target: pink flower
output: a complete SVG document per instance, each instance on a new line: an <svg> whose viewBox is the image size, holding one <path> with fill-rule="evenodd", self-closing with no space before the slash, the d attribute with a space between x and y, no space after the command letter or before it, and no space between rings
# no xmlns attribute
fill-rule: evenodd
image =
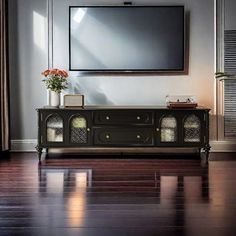
<svg viewBox="0 0 236 236"><path fill-rule="evenodd" d="M55 68L50 69L46 70L40 74L44 75L46 78L48 75L61 76L66 78L68 77L68 73L64 70L62 70Z"/></svg>
<svg viewBox="0 0 236 236"><path fill-rule="evenodd" d="M49 75L50 71L51 70L46 70L40 74L44 75L46 77Z"/></svg>

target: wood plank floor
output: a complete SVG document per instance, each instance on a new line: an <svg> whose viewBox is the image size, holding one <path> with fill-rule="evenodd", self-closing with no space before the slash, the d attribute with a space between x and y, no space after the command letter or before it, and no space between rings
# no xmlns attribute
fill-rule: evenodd
<svg viewBox="0 0 236 236"><path fill-rule="evenodd" d="M200 160L192 157L178 158L156 158L148 156L137 156L133 159L129 156L100 158L81 157L76 159L76 156L52 156L48 159L43 161L41 166L38 165L36 153L12 153L9 159L0 159L0 235L32 235L40 236L47 235L68 236L66 235L93 236L148 236L177 235L196 236L200 235L229 236L236 236L236 154L211 154L211 160L208 165L203 165Z"/></svg>

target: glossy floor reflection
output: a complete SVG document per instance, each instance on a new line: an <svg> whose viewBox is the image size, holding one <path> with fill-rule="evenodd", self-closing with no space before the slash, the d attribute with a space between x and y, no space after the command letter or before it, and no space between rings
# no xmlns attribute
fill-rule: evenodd
<svg viewBox="0 0 236 236"><path fill-rule="evenodd" d="M50 159L43 162L39 169L36 154L11 154L11 159L0 161L0 235L57 235L108 236L126 236L182 235L217 235L227 236L236 234L236 226L235 222L236 214L236 161L210 161L208 166L202 166L199 160L189 159L69 159ZM223 159L227 155L221 154Z"/></svg>

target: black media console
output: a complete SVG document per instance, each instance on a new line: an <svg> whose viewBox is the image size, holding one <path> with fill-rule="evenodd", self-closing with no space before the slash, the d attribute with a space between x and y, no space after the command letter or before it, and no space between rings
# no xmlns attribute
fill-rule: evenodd
<svg viewBox="0 0 236 236"><path fill-rule="evenodd" d="M210 149L209 140L209 109L200 107L192 109L171 109L164 107L145 106L141 107L137 106L133 107L120 107L116 106L112 107L105 106L101 107L95 106L88 106L84 108L45 108L37 109L38 113L38 144L36 148L38 152L40 161L43 148L72 148L78 148L87 152L94 150L109 150L123 153L127 150L135 152L152 150L153 151L163 148L197 148L200 154L202 148L208 158Z"/></svg>

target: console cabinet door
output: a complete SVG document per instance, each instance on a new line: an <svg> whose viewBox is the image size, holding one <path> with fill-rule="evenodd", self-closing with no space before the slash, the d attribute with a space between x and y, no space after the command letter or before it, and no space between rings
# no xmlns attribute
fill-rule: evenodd
<svg viewBox="0 0 236 236"><path fill-rule="evenodd" d="M39 113L39 119L41 119L41 123L40 132L41 143L45 146L57 147L58 146L64 146L65 142L65 117L63 113L55 111L44 111Z"/></svg>
<svg viewBox="0 0 236 236"><path fill-rule="evenodd" d="M201 146L203 145L205 141L206 129L206 121L205 112L201 111L196 111L194 112L189 112L184 114L182 120L182 142L183 146Z"/></svg>
<svg viewBox="0 0 236 236"><path fill-rule="evenodd" d="M69 146L86 146L91 145L91 115L89 113L81 111L79 112L80 111L76 112L70 113L67 115L69 116L67 120L68 122L67 127L68 127L67 131L67 135L66 135L68 139L67 142Z"/></svg>
<svg viewBox="0 0 236 236"><path fill-rule="evenodd" d="M158 113L156 116L156 142L157 146L178 146L180 142L179 123L179 119L177 114L171 112L167 112L165 113Z"/></svg>

